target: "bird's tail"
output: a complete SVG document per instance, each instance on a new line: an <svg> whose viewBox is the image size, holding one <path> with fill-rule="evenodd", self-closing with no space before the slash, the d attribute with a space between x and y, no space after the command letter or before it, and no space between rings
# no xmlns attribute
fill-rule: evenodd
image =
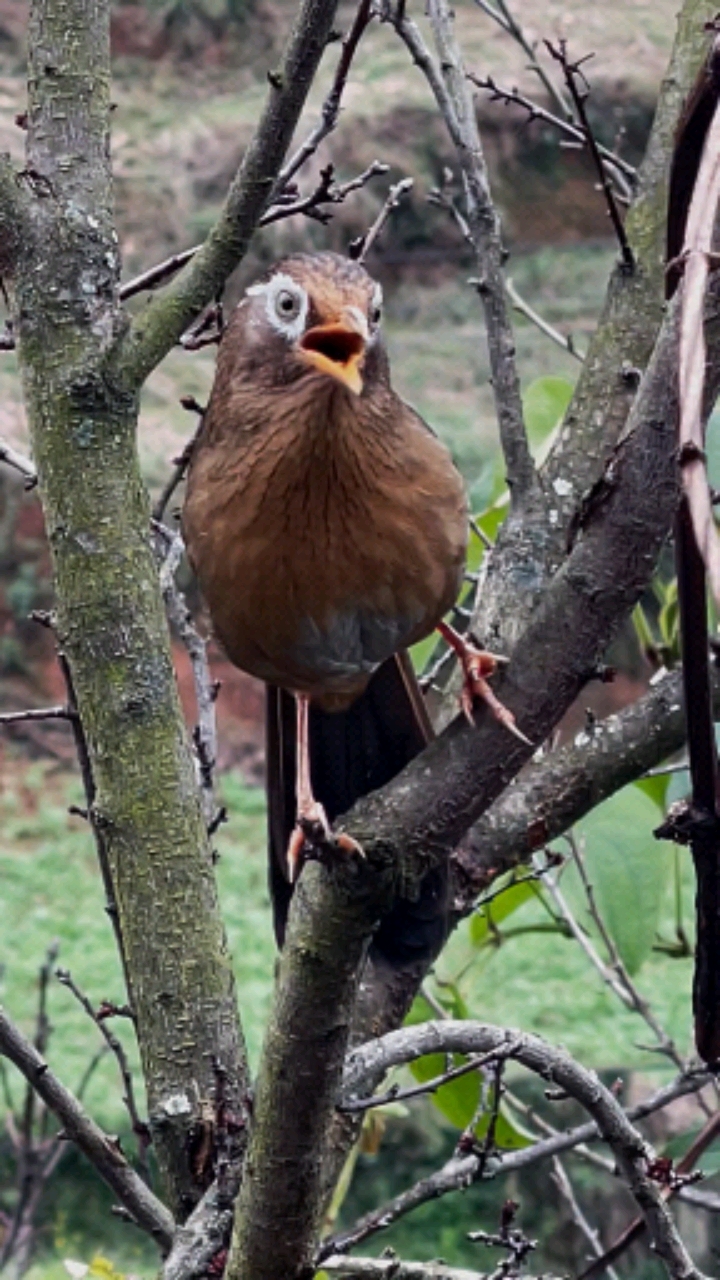
<svg viewBox="0 0 720 1280"><path fill-rule="evenodd" d="M311 705L309 723L310 764L314 795L323 805L330 821L349 810L356 800L388 782L427 745L434 734L408 654L401 652L385 662L374 674L363 694L345 711L329 713ZM296 715L294 698L284 690L268 686L266 727L269 848L269 877L276 936L281 946L293 887L287 877L286 852L295 821ZM399 899L381 924L372 944L376 953L393 965L428 962L438 953L447 933L448 876L445 867L427 873L416 900Z"/></svg>

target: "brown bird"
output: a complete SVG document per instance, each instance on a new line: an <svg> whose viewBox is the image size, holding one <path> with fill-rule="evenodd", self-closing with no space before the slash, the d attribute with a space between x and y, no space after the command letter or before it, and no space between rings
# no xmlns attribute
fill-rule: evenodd
<svg viewBox="0 0 720 1280"><path fill-rule="evenodd" d="M346 849L358 848L346 836L331 837L329 824L361 795L385 783L427 743L431 731L405 649L440 625L458 595L465 563L469 518L463 484L444 445L392 388L381 333L382 291L360 265L330 253L285 258L246 291L220 343L214 386L190 468L183 517L183 535L218 637L231 661L268 684L268 779L271 875L279 936L307 835L315 834ZM490 655L468 653L462 641L450 634L466 665L471 694L487 692L483 677L494 669ZM444 886L434 881L414 915L432 916L435 933Z"/></svg>

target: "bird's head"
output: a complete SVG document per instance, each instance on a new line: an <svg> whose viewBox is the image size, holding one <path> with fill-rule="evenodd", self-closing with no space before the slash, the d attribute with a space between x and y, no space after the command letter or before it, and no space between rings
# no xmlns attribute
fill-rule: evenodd
<svg viewBox="0 0 720 1280"><path fill-rule="evenodd" d="M247 357L252 359L256 372L259 364L265 364L274 381L291 382L310 372L319 373L337 381L356 395L361 395L369 370L379 373L384 361L379 348L379 329L382 313L382 290L360 265L330 252L312 255L295 255L280 262L259 282L249 287L240 305Z"/></svg>

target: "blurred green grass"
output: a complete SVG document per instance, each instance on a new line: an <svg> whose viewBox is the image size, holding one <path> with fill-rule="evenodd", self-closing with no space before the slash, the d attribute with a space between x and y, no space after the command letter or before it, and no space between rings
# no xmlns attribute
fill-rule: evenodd
<svg viewBox="0 0 720 1280"><path fill-rule="evenodd" d="M96 1004L105 999L122 1003L125 997L110 924L105 913L91 836L81 819L67 814L67 804L81 801L77 781L38 764L11 770L0 794L0 821L5 835L0 857L0 963L3 967L2 1001L29 1035L33 1030L38 968L51 941L58 939L59 962ZM651 1070L657 1061L636 1047L651 1038L645 1026L611 996L576 944L561 936L531 931L548 918L535 902L517 911L506 924L515 935L478 953L471 945L467 923L460 926L436 967L440 979L456 979L474 1018L535 1030L597 1068L643 1067ZM275 951L266 881L264 795L232 773L221 778L221 796L228 809L228 822L217 834L219 889L251 1060L256 1066L272 989ZM691 961L653 952L638 976L637 983L684 1054L690 1050ZM65 987L52 983L51 1018L54 1029L47 1057L64 1082L75 1088L99 1040L94 1028ZM113 1130L124 1127L115 1062L106 1058L97 1071L87 1095L87 1104L100 1123ZM661 934L673 936L672 893L668 883L661 916ZM691 916L692 874L688 857L683 870L686 914ZM132 1031L120 1018L116 1026L137 1067Z"/></svg>

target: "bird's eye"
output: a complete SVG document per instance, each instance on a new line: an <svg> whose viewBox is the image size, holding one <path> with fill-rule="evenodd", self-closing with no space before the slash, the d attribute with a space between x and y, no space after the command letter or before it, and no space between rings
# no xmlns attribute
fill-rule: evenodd
<svg viewBox="0 0 720 1280"><path fill-rule="evenodd" d="M372 304L370 311L370 322L373 327L377 327L380 323L382 318L382 307L378 304Z"/></svg>
<svg viewBox="0 0 720 1280"><path fill-rule="evenodd" d="M290 321L296 319L300 312L301 306L301 299L299 295L287 289L283 289L278 292L275 301L275 306L278 316L285 321Z"/></svg>

